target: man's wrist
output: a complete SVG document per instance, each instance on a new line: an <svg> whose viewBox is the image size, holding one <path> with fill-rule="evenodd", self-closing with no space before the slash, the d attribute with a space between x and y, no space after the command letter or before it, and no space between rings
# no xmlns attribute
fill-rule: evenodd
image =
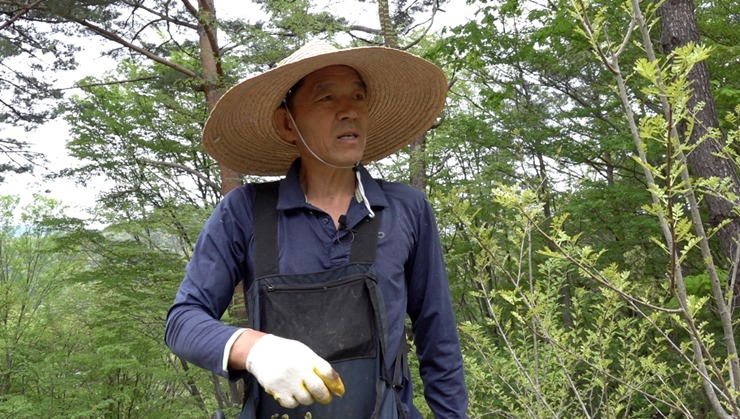
<svg viewBox="0 0 740 419"><path fill-rule="evenodd" d="M256 342L266 334L263 332L251 329L241 329L241 333L238 333L229 350L228 357L228 370L246 370L246 360L250 350Z"/></svg>
<svg viewBox="0 0 740 419"><path fill-rule="evenodd" d="M229 368L229 359L232 348L235 342L241 334L248 330L244 328L240 328L232 334L230 338L229 338L224 346L224 350L222 358L222 370L226 372Z"/></svg>

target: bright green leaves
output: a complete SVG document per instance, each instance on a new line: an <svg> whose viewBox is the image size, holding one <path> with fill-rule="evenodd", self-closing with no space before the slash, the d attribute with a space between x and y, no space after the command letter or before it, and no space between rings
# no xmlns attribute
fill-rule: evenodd
<svg viewBox="0 0 740 419"><path fill-rule="evenodd" d="M466 370L472 395L471 415L498 412L516 417L587 417L601 414L612 417L639 417L649 414L656 401L669 407L681 402L681 395L662 392L663 383L681 375L682 371L670 361L670 352L656 349L656 342L663 339L653 326L666 327L665 321L653 311L645 317L638 315L645 307L625 303L624 294L655 296L663 293L650 284L632 280L630 273L612 264L600 267L602 252L585 243L583 234L566 232L567 225L574 221L563 215L549 220L549 231L543 232L545 221L536 192L523 188L497 186L492 194L500 216L488 225L480 223L471 207L460 204L448 209L458 215L465 226L464 234L483 247L467 271L471 282L478 285L468 296L478 301L483 310L477 319L461 324L460 331L466 350ZM531 240L539 234L545 235L548 244ZM602 286L598 289L588 279L597 277ZM535 261L536 253L547 257ZM595 404L594 394L602 395Z"/></svg>
<svg viewBox="0 0 740 419"><path fill-rule="evenodd" d="M63 218L63 209L57 202L36 196L33 202L22 205L17 197L0 196L0 356L3 360L0 364L0 416L46 416L50 413L47 395L53 385L61 379L58 375L73 372L57 370L49 367L65 360L70 354L58 335L58 331L70 325L66 323L66 314L60 308L70 295L65 291L71 275L84 266L83 257L72 249L60 249L56 244L63 232L51 227L51 221Z"/></svg>

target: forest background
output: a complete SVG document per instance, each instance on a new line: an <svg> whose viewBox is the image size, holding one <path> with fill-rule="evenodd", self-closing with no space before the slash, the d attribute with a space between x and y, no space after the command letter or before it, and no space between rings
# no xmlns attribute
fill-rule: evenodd
<svg viewBox="0 0 740 419"><path fill-rule="evenodd" d="M14 195L0 195L0 417L119 418L206 417L217 408L237 413L241 388L171 355L163 342L164 320L201 226L223 194L249 178L224 170L201 149L200 134L209 110L228 87L271 66L307 40L320 38L347 45L381 45L408 50L435 62L448 74L448 104L437 124L407 149L370 167L374 174L425 189L437 213L464 353L472 417L533 418L740 418L740 366L737 353L740 238L738 160L740 133L740 3L732 0L608 1L576 0L522 1L469 1L474 18L456 25L438 25L447 5L444 1L342 1L340 10L372 10L359 24L337 14L338 4L312 5L302 0L255 1L264 17L253 20L222 18L211 0L0 0L0 175L36 171L58 156L35 152L17 133L62 119L70 126L69 138L46 138L44 142L65 141L71 162L43 180L68 179L82 186L104 184L87 214L71 214L62 202L39 194L29 203ZM97 43L116 64L112 70L76 81L73 95L54 86L53 76L76 66L81 43ZM238 300L224 320L242 323ZM419 390L416 403L430 415Z"/></svg>

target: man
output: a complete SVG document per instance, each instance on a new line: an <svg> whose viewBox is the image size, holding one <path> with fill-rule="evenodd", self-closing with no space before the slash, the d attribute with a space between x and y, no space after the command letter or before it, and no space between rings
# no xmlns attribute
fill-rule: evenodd
<svg viewBox="0 0 740 419"><path fill-rule="evenodd" d="M317 40L304 46L271 70L234 86L222 97L206 123L203 136L204 147L218 162L240 173L285 176L278 184L246 184L226 195L204 227L167 320L166 341L173 352L202 367L235 380L246 376L250 387L242 418L300 417L421 418L413 402L413 389L404 368L406 352L404 326L407 314L411 320L425 397L436 418L466 418L467 396L460 351L443 258L433 212L422 191L400 183L375 181L361 164L387 157L423 134L433 124L444 104L447 86L443 73L434 64L402 51L380 47L338 49ZM242 280L252 329L240 329L218 321L232 300L234 288Z"/></svg>

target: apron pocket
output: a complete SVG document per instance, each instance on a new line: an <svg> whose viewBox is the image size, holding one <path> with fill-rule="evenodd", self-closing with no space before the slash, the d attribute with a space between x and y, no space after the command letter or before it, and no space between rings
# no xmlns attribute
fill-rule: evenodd
<svg viewBox="0 0 740 419"><path fill-rule="evenodd" d="M373 308L366 283L370 278L364 275L356 275L331 282L306 285L273 285L266 283L260 290L262 303L261 307L262 331L285 338L297 340L305 344L330 363L361 358L371 358L376 356L376 331Z"/></svg>

